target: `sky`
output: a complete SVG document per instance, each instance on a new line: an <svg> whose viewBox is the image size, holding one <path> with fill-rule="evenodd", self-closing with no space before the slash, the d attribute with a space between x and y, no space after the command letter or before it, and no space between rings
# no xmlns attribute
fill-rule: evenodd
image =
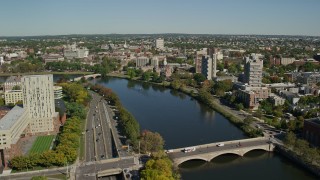
<svg viewBox="0 0 320 180"><path fill-rule="evenodd" d="M43 35L86 34L108 34L112 33L123 34L146 34L169 33L210 34L253 34L276 35L305 35L320 36L320 15L319 10L320 4L320 0L27 0L4 0L0 2L0 36L20 36Z"/></svg>

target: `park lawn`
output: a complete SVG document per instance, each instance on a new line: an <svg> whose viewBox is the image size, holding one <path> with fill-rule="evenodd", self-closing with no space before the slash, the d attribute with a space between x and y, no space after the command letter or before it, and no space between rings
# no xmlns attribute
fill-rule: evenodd
<svg viewBox="0 0 320 180"><path fill-rule="evenodd" d="M30 151L29 150L29 154L34 153L41 153L45 151L49 150L53 140L55 137L54 135L50 135L48 136L41 136L37 137L36 141L34 142Z"/></svg>

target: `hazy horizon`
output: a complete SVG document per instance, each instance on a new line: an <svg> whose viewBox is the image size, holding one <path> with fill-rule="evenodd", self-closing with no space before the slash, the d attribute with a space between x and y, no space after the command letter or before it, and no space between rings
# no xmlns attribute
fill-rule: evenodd
<svg viewBox="0 0 320 180"><path fill-rule="evenodd" d="M3 8L0 12L0 20L3 24L0 30L0 37L25 36L48 36L71 35L85 35L128 34L199 34L222 35L279 35L302 36L320 36L320 29L318 9L320 6L320 1L314 0L283 0L279 1L275 0L264 1L248 0L226 0L222 1L216 0L203 0L195 1L187 0L183 1L173 0L154 1L146 0L131 1L129 0L108 1L98 0L70 0L66 1L58 0L54 1L44 0L37 0L25 1L14 0L1 3Z"/></svg>

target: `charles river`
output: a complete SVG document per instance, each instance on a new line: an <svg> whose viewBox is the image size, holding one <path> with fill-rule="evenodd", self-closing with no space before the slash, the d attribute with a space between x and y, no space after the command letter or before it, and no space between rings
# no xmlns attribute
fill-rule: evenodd
<svg viewBox="0 0 320 180"><path fill-rule="evenodd" d="M92 81L112 89L120 98L122 103L135 117L139 122L142 130L147 129L153 131L159 132L165 140L165 148L167 149L191 146L201 144L238 139L247 138L239 129L218 113L212 110L185 94L169 89L140 82L136 82L115 78L109 78L104 80L98 79ZM301 180L316 179L316 177L283 157L275 153L269 153L262 151L253 151L248 153L243 157L239 157L235 155L228 155L220 156L214 159L209 163L202 161L189 161L180 165L179 169L184 180L199 180L223 179L225 180L244 179L277 180L275 179Z"/></svg>
<svg viewBox="0 0 320 180"><path fill-rule="evenodd" d="M189 96L179 92L170 89L139 82L135 82L117 78L109 78L104 80L98 79L92 81L100 84L112 89L120 98L123 105L133 114L140 124L141 130L147 129L153 131L159 132L165 140L165 148L168 149L191 146L208 143L247 138L239 129L218 113L208 108ZM188 161L179 166L179 170L183 180L210 180L214 179L233 180L237 179L241 180L246 179L273 180L301 180L318 179L315 176L283 157L275 153L270 153L262 151L251 151L243 157L239 157L235 155L225 155L215 158L209 163L202 161ZM0 77L0 82L4 82L6 77ZM54 79L57 80L61 75L55 75Z"/></svg>

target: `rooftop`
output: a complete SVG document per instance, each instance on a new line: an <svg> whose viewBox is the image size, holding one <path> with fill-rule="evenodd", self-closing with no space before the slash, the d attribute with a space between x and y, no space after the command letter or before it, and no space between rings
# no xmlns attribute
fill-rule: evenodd
<svg viewBox="0 0 320 180"><path fill-rule="evenodd" d="M308 119L304 120L315 124L320 125L320 117L316 117L317 118L315 118Z"/></svg>
<svg viewBox="0 0 320 180"><path fill-rule="evenodd" d="M21 82L21 76L11 76L7 78L5 82L6 83L17 82Z"/></svg>
<svg viewBox="0 0 320 180"><path fill-rule="evenodd" d="M1 118L5 116L10 110L10 108L3 106L1 106L0 109L0 121L1 119Z"/></svg>
<svg viewBox="0 0 320 180"><path fill-rule="evenodd" d="M16 106L9 111L4 117L0 119L0 130L8 130L16 123L20 116L24 113L26 109L25 109L21 107L16 105Z"/></svg>

